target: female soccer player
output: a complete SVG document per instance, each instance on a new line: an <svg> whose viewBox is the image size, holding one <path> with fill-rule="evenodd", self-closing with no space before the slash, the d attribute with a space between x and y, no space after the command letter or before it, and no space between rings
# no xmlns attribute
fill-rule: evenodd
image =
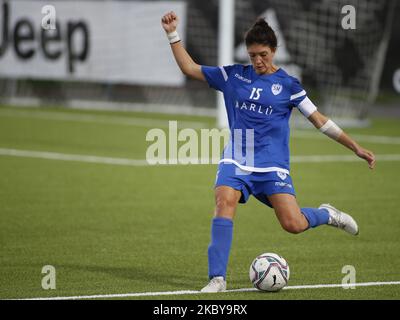
<svg viewBox="0 0 400 320"><path fill-rule="evenodd" d="M251 194L265 204L273 208L283 229L291 233L300 233L324 224L336 227L354 235L358 234L358 226L352 217L328 204L323 204L318 208L300 208L296 200L292 180L289 174L289 118L294 107L299 109L304 116L321 132L353 151L357 156L367 161L370 169L374 169L375 157L373 153L361 147L332 121L318 111L316 107L307 96L299 81L274 64L273 60L277 47L277 39L273 30L264 19L258 19L245 36L245 42L252 65L236 65L218 67L202 66L194 62L183 46L176 29L179 19L173 11L162 16L162 26L167 34L175 60L183 73L192 78L207 82L212 88L223 92L231 134L230 141L219 164L215 186L215 211L211 229L211 240L208 250L208 273L210 281L201 291L206 292L218 292L226 290L226 273L233 232L233 220L238 202L245 203ZM235 132L248 132L247 137L242 137Z"/></svg>

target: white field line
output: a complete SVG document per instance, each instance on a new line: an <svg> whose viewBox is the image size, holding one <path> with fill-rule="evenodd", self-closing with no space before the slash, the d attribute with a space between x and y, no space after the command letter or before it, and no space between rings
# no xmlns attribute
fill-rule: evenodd
<svg viewBox="0 0 400 320"><path fill-rule="evenodd" d="M380 136L372 135L354 134L349 135L357 141L362 142L382 144L391 144L396 145L400 144L400 137L394 136ZM318 139L326 139L326 136L316 131L296 130L292 131L292 132L291 136L295 138Z"/></svg>
<svg viewBox="0 0 400 320"><path fill-rule="evenodd" d="M69 300L92 299L122 298L133 297L158 296L177 295L185 295L204 294L199 291L189 290L184 290L182 291L151 292L149 292L118 294L86 295L78 296L54 297L40 297L34 298L14 299L17 300ZM380 286L389 285L400 285L400 281L391 281L387 282L366 282L362 283L340 284L325 284L311 285L289 286L283 288L283 290L315 289L326 288L342 288L344 289L354 287ZM228 293L239 292L259 291L254 288L245 288L241 289L226 290L220 294Z"/></svg>
<svg viewBox="0 0 400 320"><path fill-rule="evenodd" d="M6 149L0 148L0 156L9 156L20 157L35 158L52 160L71 161L78 162L95 163L112 165L135 166L144 166L149 165L146 160L139 160L123 158L119 158L107 157L88 155L68 154L51 152L35 151L26 150Z"/></svg>
<svg viewBox="0 0 400 320"><path fill-rule="evenodd" d="M97 156L89 155L69 154L50 152L12 149L0 148L0 156L8 156L30 158L35 158L51 160L72 161L76 162L93 163L112 165L131 166L145 166L186 165L179 163L179 158L176 164L160 164L150 165L146 159L137 159L121 158ZM309 155L305 156L291 156L291 163L311 163L334 162L350 162L365 161L353 155ZM384 154L382 155L376 155L377 161L400 161L400 154ZM200 159L185 159L191 165L201 164ZM204 164L217 164L220 159L205 159L208 161L203 161Z"/></svg>
<svg viewBox="0 0 400 320"><path fill-rule="evenodd" d="M291 156L290 163L309 163L313 162L317 163L326 162L351 162L366 161L351 154L349 155L319 155ZM377 161L400 161L400 154L377 154L376 157Z"/></svg>
<svg viewBox="0 0 400 320"><path fill-rule="evenodd" d="M117 125L121 125L150 128L168 128L170 120L166 120L146 118L136 118L129 116L125 117L119 116L95 115L85 114L79 113L81 114L62 112L31 111L19 110L4 110L0 109L0 116L9 117L31 118L43 120L60 121L82 122L87 123L95 123ZM204 123L196 121L177 121L178 126L181 128L190 128L197 129L206 128L209 126Z"/></svg>

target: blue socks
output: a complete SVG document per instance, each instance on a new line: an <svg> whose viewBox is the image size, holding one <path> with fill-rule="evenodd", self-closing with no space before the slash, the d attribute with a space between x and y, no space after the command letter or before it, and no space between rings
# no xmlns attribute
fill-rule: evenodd
<svg viewBox="0 0 400 320"><path fill-rule="evenodd" d="M209 269L208 271L210 279L217 276L222 276L226 279L226 274L229 255L232 241L233 229L233 221L229 219L216 217L212 220L211 235L211 242L208 248L208 259Z"/></svg>
<svg viewBox="0 0 400 320"><path fill-rule="evenodd" d="M327 224L329 220L329 214L327 210L326 209L308 208L301 208L302 213L306 218L309 223L309 228L314 228L320 225Z"/></svg>
<svg viewBox="0 0 400 320"><path fill-rule="evenodd" d="M211 241L208 250L208 273L210 279L217 276L222 276L226 278L227 267L233 235L233 221L229 219L216 217L212 219L211 234ZM308 208L301 208L301 212L306 218L309 224L309 228L314 228L320 225L327 224L329 219L329 214L326 209Z"/></svg>

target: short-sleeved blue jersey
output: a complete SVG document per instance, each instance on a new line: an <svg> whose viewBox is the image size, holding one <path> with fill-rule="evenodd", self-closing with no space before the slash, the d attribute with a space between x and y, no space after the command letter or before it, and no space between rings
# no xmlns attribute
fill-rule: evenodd
<svg viewBox="0 0 400 320"><path fill-rule="evenodd" d="M245 170L255 172L264 172L279 171L288 174L290 169L289 158L289 120L293 107L298 107L303 114L307 117L317 109L307 97L305 91L297 79L289 75L280 68L275 73L266 75L258 75L251 65L237 65L217 67L202 66L202 71L209 85L213 88L223 93L231 132L230 141L225 148L221 161L230 162Z"/></svg>

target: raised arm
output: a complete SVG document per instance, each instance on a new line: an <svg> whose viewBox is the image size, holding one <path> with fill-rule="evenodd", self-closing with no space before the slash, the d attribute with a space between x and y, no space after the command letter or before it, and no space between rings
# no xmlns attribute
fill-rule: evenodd
<svg viewBox="0 0 400 320"><path fill-rule="evenodd" d="M176 30L179 20L177 15L172 11L163 16L161 20L162 26L165 31L170 42L171 48L175 59L182 72L189 77L199 80L206 81L206 80L201 70L201 66L193 61L191 57L183 46L178 34Z"/></svg>
<svg viewBox="0 0 400 320"><path fill-rule="evenodd" d="M375 155L370 151L362 147L341 129L332 121L318 111L314 111L308 118L311 123L318 129L325 134L343 145L354 152L357 156L367 161L370 169L374 168L376 160L375 159Z"/></svg>

